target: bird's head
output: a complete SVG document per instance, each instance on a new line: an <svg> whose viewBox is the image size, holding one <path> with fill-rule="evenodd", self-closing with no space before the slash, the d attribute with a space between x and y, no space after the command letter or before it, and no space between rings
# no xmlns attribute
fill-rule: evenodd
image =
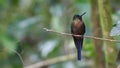
<svg viewBox="0 0 120 68"><path fill-rule="evenodd" d="M82 20L82 16L87 13L85 11L83 14L79 15L77 14L73 16L73 20L80 19L78 20Z"/></svg>

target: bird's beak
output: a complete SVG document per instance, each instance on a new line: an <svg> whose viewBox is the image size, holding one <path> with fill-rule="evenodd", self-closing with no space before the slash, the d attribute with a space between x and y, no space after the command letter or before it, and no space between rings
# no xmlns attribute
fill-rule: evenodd
<svg viewBox="0 0 120 68"><path fill-rule="evenodd" d="M79 16L81 16L81 17L85 14L87 13L85 12Z"/></svg>

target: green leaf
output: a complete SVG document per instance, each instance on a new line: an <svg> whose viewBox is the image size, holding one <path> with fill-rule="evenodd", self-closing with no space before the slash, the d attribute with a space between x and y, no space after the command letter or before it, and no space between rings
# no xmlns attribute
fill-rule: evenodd
<svg viewBox="0 0 120 68"><path fill-rule="evenodd" d="M11 54L12 53L13 53L16 48L16 41L5 35L1 35L0 37L1 43L3 47L3 49L4 47L6 52Z"/></svg>

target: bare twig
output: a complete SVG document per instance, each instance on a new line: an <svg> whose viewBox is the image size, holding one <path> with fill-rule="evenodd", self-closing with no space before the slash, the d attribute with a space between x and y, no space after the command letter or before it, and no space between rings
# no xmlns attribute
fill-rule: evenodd
<svg viewBox="0 0 120 68"><path fill-rule="evenodd" d="M18 56L20 59L23 65L25 65L25 64L22 57L17 51L13 50Z"/></svg>
<svg viewBox="0 0 120 68"><path fill-rule="evenodd" d="M23 68L41 68L45 66L47 66L57 63L66 61L75 59L76 57L76 53L72 53L74 54L70 54L58 57L50 59L48 59L44 61L37 62L37 63L26 66ZM94 64L90 61L87 61L88 66L89 65L93 65ZM83 56L86 56L84 53Z"/></svg>
<svg viewBox="0 0 120 68"><path fill-rule="evenodd" d="M24 67L25 64L22 57L16 50L8 48L5 49L10 49L11 50L15 53L17 54L21 61Z"/></svg>
<svg viewBox="0 0 120 68"><path fill-rule="evenodd" d="M45 28L42 28L45 30L49 32L52 32L64 35L71 36L81 37L94 39L99 40L109 41L114 42L120 42L120 40L116 40L110 39L102 38L91 36L83 35L85 36L81 35L75 35L67 33L59 32L49 29Z"/></svg>
<svg viewBox="0 0 120 68"><path fill-rule="evenodd" d="M74 59L76 57L75 54L70 54L68 55L62 56L51 59L50 59L40 62L33 64L30 65L23 68L41 68L41 67L53 64L60 62L61 62Z"/></svg>
<svg viewBox="0 0 120 68"><path fill-rule="evenodd" d="M120 65L118 65L117 68L120 68Z"/></svg>

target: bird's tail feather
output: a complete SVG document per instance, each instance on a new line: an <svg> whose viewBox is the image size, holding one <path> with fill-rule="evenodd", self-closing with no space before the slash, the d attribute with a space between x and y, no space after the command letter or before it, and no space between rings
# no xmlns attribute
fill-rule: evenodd
<svg viewBox="0 0 120 68"><path fill-rule="evenodd" d="M78 60L81 60L81 50L79 49L78 48L77 53Z"/></svg>
<svg viewBox="0 0 120 68"><path fill-rule="evenodd" d="M81 56L82 44L83 41L81 40L77 40L77 54L78 60L81 60Z"/></svg>

